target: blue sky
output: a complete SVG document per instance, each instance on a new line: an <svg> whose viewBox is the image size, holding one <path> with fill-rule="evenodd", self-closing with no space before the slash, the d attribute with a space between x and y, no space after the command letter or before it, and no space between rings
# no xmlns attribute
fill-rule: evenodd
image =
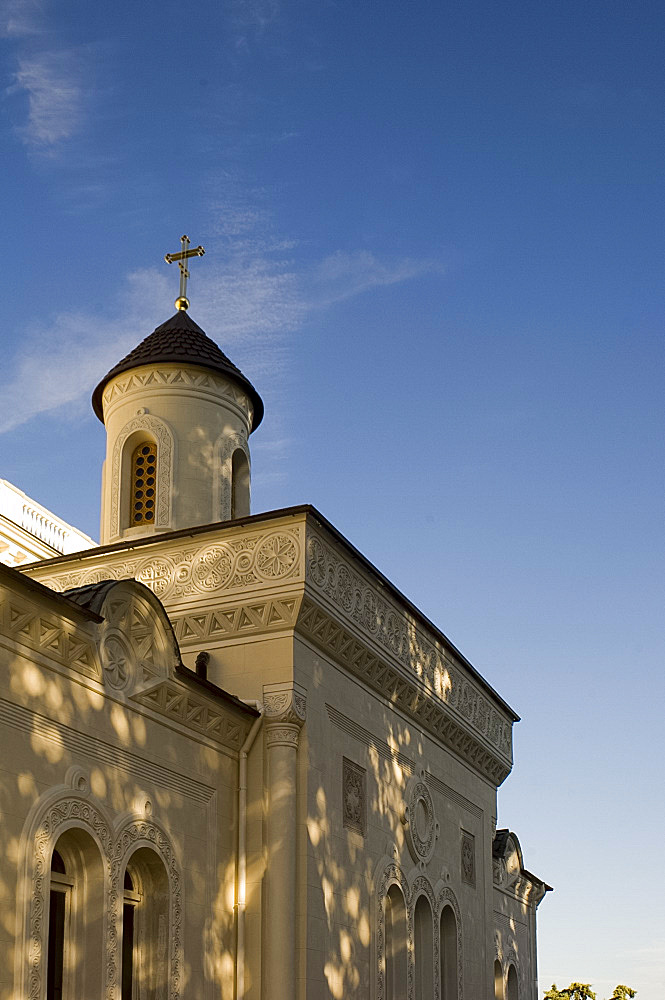
<svg viewBox="0 0 665 1000"><path fill-rule="evenodd" d="M663 8L657 2L439 3L249 0L103 4L2 0L0 7L4 317L0 377L0 474L96 538L103 429L90 410L89 392L109 367L173 312L178 273L162 261L184 232L208 251L191 265L191 314L255 383L266 404L266 420L253 438L253 510L311 501L444 630L519 712L515 770L501 790L499 822L518 832L528 867L557 887L540 908L540 985L590 980L605 997L619 981L638 988L639 1000L661 1000L665 987L663 740L663 265L665 258Z"/></svg>

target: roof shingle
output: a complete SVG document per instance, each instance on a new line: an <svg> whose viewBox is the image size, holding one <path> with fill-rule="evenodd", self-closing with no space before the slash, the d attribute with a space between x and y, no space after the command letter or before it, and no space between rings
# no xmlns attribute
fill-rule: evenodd
<svg viewBox="0 0 665 1000"><path fill-rule="evenodd" d="M95 388L92 398L93 410L103 423L102 395L105 387L111 379L121 373L140 366L164 363L181 363L195 365L224 375L236 382L247 394L251 400L254 413L251 430L255 430L263 419L264 408L261 398L250 382L221 350L189 316L185 311L180 311L159 326L124 358L111 369Z"/></svg>

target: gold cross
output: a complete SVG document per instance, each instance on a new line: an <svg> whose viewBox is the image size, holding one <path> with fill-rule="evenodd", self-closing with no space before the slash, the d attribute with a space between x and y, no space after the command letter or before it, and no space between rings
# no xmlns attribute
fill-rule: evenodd
<svg viewBox="0 0 665 1000"><path fill-rule="evenodd" d="M166 254L164 259L168 263L177 262L180 270L180 289L179 296L175 301L175 305L178 310L186 311L190 304L186 296L187 286L187 280L190 276L186 261L190 258L196 256L203 256L205 252L204 248L200 245L192 250L188 249L190 241L187 235L182 235L181 240L182 249L180 253Z"/></svg>

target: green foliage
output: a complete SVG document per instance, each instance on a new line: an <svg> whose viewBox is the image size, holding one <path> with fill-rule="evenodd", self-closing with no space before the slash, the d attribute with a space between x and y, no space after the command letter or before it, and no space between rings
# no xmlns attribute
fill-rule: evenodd
<svg viewBox="0 0 665 1000"><path fill-rule="evenodd" d="M559 991L554 983L552 987L545 995L544 1000L596 1000L596 994L592 990L590 984L575 983L571 983L569 987Z"/></svg>
<svg viewBox="0 0 665 1000"><path fill-rule="evenodd" d="M596 993L592 991L590 984L586 984L574 982L569 987L559 990L555 984L552 985L551 989L544 994L543 1000L596 1000ZM608 1000L632 1000L636 995L636 991L633 989L624 985L617 985L612 995Z"/></svg>

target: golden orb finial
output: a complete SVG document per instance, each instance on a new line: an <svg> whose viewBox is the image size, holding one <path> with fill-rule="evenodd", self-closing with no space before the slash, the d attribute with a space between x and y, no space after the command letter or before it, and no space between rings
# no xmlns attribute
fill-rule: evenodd
<svg viewBox="0 0 665 1000"><path fill-rule="evenodd" d="M188 298L184 296L179 296L175 301L175 306L178 311L186 311L189 307L190 304Z"/></svg>

